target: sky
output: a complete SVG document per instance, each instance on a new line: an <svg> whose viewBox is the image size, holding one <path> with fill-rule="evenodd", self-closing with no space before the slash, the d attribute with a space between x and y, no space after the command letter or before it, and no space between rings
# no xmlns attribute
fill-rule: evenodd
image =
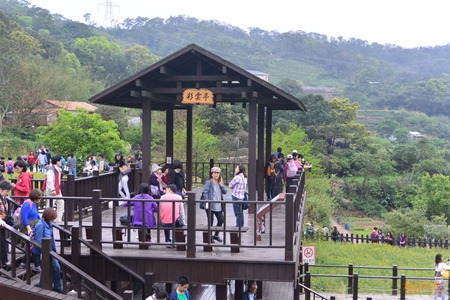
<svg viewBox="0 0 450 300"><path fill-rule="evenodd" d="M229 0L225 1L185 0L172 0L160 1L138 0L28 0L32 4L46 9L53 13L58 13L69 19L84 22L84 14L91 13L91 20L103 26L108 6L112 8L113 18L120 23L125 19L141 17L152 18L160 17L166 19L172 16L182 15L203 20L215 20L241 28L245 30L257 27L264 30L281 32L295 31L314 32L332 37L355 38L381 44L392 44L407 48L445 45L450 43L450 19L449 14L450 2L443 0L379 0L375 1L359 0L284 0L279 1L259 0Z"/></svg>

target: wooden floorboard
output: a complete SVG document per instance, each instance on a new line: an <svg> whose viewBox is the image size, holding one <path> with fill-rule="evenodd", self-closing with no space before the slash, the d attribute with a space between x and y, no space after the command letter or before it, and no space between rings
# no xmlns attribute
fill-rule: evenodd
<svg viewBox="0 0 450 300"><path fill-rule="evenodd" d="M269 248L270 242L269 238L272 237L272 246L284 246L285 230L285 210L282 204L273 209L272 224L267 217L266 231L262 236L262 241L255 242L256 238L254 232L254 216L248 214L248 210L244 212L245 226L249 227L248 233L242 233L242 245L240 253L230 253L230 247L220 247L221 243L216 242L213 246L213 252L204 252L202 246L196 246L196 257L205 259L226 260L236 261L243 260L284 261L284 248ZM104 252L111 256L127 256L131 257L145 255L149 257L159 257L163 255L167 257L175 257L180 258L187 255L185 251L176 251L176 249L167 249L167 245L164 241L164 233L162 229L157 234L156 230L152 230L152 239L157 243L150 246L149 250L140 250L138 244L124 245L124 249L115 249L106 241L112 241L112 231L109 227L102 230L102 239L106 242L102 244ZM107 209L102 212L102 220L106 223L112 223L113 218L115 218L118 225L120 216L127 213L127 208L118 206L115 217L112 209ZM206 213L197 206L196 209L196 224L201 225L207 225ZM226 225L231 226L235 226L235 218L231 203L226 210ZM132 242L138 242L137 238L138 232L133 230L123 236L124 240ZM203 239L202 232L197 232L196 237L196 243L203 244ZM253 246L255 245L268 247L263 249L247 248L244 246ZM82 220L86 222L92 222L92 217L87 217ZM88 254L88 248L84 248L81 253ZM225 240L229 242L229 234L226 234ZM84 231L82 236L86 238ZM223 232L219 235L223 238ZM70 248L64 250L70 252ZM57 238L58 238L56 230L55 232Z"/></svg>

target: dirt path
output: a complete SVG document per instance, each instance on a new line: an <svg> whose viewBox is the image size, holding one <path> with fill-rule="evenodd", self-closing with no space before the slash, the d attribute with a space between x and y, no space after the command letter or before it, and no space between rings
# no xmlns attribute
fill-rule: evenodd
<svg viewBox="0 0 450 300"><path fill-rule="evenodd" d="M335 221L337 220L332 219L331 221L331 225L332 225L330 229L330 233L328 234L331 234L333 226L336 226L339 232L339 233L344 234L344 236L347 234L351 234L351 232L345 229L345 228L343 225L345 224L341 223L340 225Z"/></svg>

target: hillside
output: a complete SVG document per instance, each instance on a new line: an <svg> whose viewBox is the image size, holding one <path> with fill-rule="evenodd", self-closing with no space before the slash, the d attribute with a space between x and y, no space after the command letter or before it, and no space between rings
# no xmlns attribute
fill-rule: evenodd
<svg viewBox="0 0 450 300"><path fill-rule="evenodd" d="M450 106L449 77L445 74L450 74L450 46L406 49L393 45L380 45L355 38L345 39L329 37L324 35L299 31L286 33L270 32L255 28L247 32L239 28L213 21L200 21L194 18L180 16L167 19L156 18L152 19L143 18L129 19L115 28L106 29L71 21L59 15L51 15L47 10L36 7L28 7L26 2L10 0L0 0L0 10L17 22L40 41L46 50L47 56L60 51L61 45L70 52L75 52L74 45L76 39L84 39L96 36L105 36L110 42L115 43L124 51L136 45L146 46L156 56L163 57L191 43L195 43L217 54L246 69L258 70L269 74L269 80L277 85L285 78L293 80L304 86L339 89L333 96L347 97L352 101L359 102L362 108L371 109L401 109L421 111L431 115L449 114ZM110 78L106 85L113 84L124 77Z"/></svg>

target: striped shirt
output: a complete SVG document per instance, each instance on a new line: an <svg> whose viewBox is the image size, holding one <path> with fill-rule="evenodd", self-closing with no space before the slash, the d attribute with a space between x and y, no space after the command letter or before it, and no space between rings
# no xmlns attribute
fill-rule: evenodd
<svg viewBox="0 0 450 300"><path fill-rule="evenodd" d="M233 196L239 199L243 200L245 195L246 190L247 180L243 174L244 173L239 173L241 174L236 175L233 179L229 184L229 186L232 190L231 192Z"/></svg>

